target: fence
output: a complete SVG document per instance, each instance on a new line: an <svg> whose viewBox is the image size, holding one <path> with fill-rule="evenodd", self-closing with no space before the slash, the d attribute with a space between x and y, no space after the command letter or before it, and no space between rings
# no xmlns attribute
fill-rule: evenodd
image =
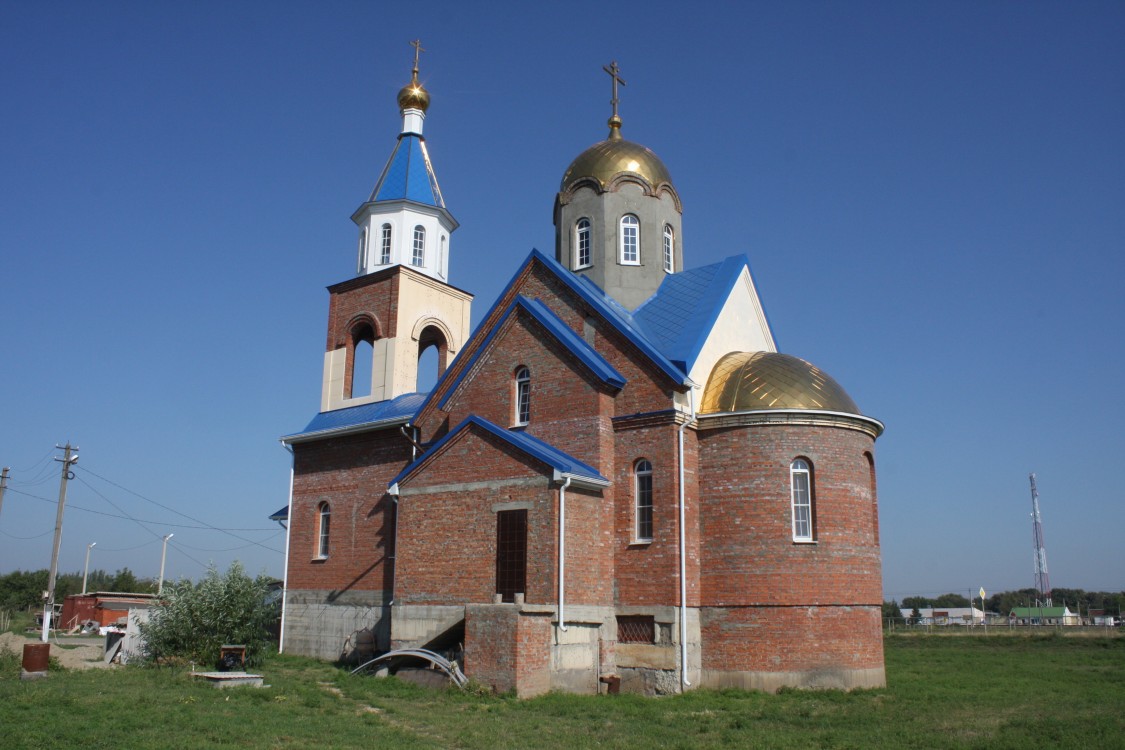
<svg viewBox="0 0 1125 750"><path fill-rule="evenodd" d="M1012 633L1028 634L1058 632L1077 635L1125 636L1125 626L1120 625L1068 624L1057 623L1049 624L1021 624L1003 617L989 618L983 622L979 621L971 623L953 620L942 622L913 622L909 617L897 618L883 618L883 628L885 633L929 633L955 635L976 635Z"/></svg>

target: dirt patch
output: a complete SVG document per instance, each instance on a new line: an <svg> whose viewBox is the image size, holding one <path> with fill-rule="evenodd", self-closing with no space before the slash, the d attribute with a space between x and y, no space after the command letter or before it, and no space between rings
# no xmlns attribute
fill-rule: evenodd
<svg viewBox="0 0 1125 750"><path fill-rule="evenodd" d="M50 652L50 656L58 660L61 666L68 669L104 668L109 666L103 660L104 644L99 640L83 639L78 641L58 643L52 638ZM0 638L0 651L11 651L22 657L24 645L28 643L39 643L40 639L23 637L14 633L1 633Z"/></svg>

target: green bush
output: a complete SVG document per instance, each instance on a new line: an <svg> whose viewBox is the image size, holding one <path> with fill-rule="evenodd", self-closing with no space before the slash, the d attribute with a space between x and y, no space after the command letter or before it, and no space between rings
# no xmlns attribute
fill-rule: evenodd
<svg viewBox="0 0 1125 750"><path fill-rule="evenodd" d="M196 663L218 665L221 645L238 644L247 646L247 664L258 664L270 642L270 627L277 618L277 604L270 598L269 578L263 575L250 579L239 562L234 562L224 576L213 566L197 585L185 579L166 586L161 601L151 609L148 622L140 624L145 658L152 663L162 663L176 659L190 660Z"/></svg>

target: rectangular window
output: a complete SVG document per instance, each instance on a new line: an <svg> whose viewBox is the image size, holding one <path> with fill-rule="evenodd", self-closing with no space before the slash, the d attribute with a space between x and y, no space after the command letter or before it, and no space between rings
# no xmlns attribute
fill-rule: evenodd
<svg viewBox="0 0 1125 750"><path fill-rule="evenodd" d="M620 260L621 264L639 264L639 222L635 216L627 215L620 221L621 242Z"/></svg>
<svg viewBox="0 0 1125 750"><path fill-rule="evenodd" d="M630 616L617 616L618 643L645 643L650 644L655 643L656 630L653 616L634 615Z"/></svg>
<svg viewBox="0 0 1125 750"><path fill-rule="evenodd" d="M501 594L503 602L514 602L515 593L526 593L527 525L527 509L501 511L497 513L496 576L496 593Z"/></svg>
<svg viewBox="0 0 1125 750"><path fill-rule="evenodd" d="M646 460L640 460L635 466L636 537L637 542L647 542L653 539L653 474L652 464Z"/></svg>

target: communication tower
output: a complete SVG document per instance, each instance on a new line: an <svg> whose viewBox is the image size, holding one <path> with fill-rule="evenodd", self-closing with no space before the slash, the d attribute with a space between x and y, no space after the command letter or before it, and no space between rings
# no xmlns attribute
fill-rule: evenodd
<svg viewBox="0 0 1125 750"><path fill-rule="evenodd" d="M1030 482L1032 502L1033 540L1035 576L1035 587L1044 600L1045 606L1052 606L1044 536L1042 527L1036 483L1036 475L1032 472L1029 476Z"/></svg>

